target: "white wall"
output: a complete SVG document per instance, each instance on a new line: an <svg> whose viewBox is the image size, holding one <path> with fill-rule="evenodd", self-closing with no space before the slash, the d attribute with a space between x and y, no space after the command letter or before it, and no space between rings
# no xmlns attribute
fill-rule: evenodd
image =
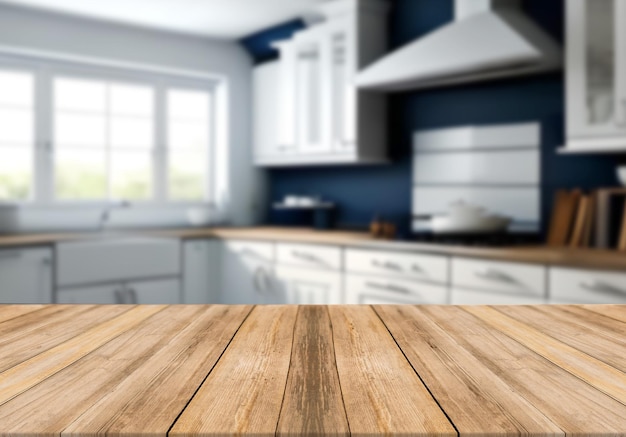
<svg viewBox="0 0 626 437"><path fill-rule="evenodd" d="M219 194L219 200L230 206L229 216L234 224L246 225L255 223L264 199L264 174L253 169L251 154L251 86L252 62L249 56L238 43L150 30L4 5L0 5L0 49L30 50L132 63L217 74L226 78L228 87L220 91L228 108L226 123L228 128L222 135L224 143L228 145L227 156L221 155ZM0 211L0 230L41 230L85 228L93 227L101 211L93 209L52 210L34 207L15 211L7 210ZM185 211L170 208L160 211L128 211L114 214L113 218L128 226L175 226L185 224Z"/></svg>

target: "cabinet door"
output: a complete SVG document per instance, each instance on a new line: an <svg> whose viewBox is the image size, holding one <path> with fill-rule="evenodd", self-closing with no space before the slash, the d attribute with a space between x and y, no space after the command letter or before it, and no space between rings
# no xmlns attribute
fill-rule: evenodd
<svg viewBox="0 0 626 437"><path fill-rule="evenodd" d="M280 56L278 76L278 92L276 97L278 98L278 115L275 127L278 137L278 141L276 152L281 155L291 155L297 153L298 146L296 108L296 77L295 73L296 65L296 52L294 43L291 41L286 41L276 44L280 52Z"/></svg>
<svg viewBox="0 0 626 437"><path fill-rule="evenodd" d="M342 301L342 277L340 272L330 272L319 270L302 268L298 268L287 266L278 266L276 269L276 287L273 293L286 304L310 304L317 305L340 304Z"/></svg>
<svg viewBox="0 0 626 437"><path fill-rule="evenodd" d="M52 304L52 250L46 249L6 250L0 251L0 304Z"/></svg>
<svg viewBox="0 0 626 437"><path fill-rule="evenodd" d="M345 287L346 304L434 304L439 305L446 304L448 299L448 291L446 286L429 284L413 280L400 279L393 277L386 277L363 275L347 275Z"/></svg>
<svg viewBox="0 0 626 437"><path fill-rule="evenodd" d="M255 68L253 75L253 84L254 100L253 104L254 128L254 158L272 157L280 154L285 151L285 145L279 144L279 120L284 121L279 115L280 99L276 98L281 94L280 89L281 83L280 78L280 62L272 62L261 65ZM281 84L285 86L289 84ZM293 139L289 142L293 143Z"/></svg>
<svg viewBox="0 0 626 437"><path fill-rule="evenodd" d="M180 281L176 278L153 281L144 281L125 284L120 283L116 284L107 284L98 286L61 290L57 293L57 302L61 304L143 304L147 305L154 304L176 304L180 303Z"/></svg>
<svg viewBox="0 0 626 437"><path fill-rule="evenodd" d="M336 19L327 24L328 30L325 35L325 48L329 54L325 68L325 83L329 84L326 90L330 94L329 105L326 113L331 121L331 142L333 151L337 153L355 152L357 139L357 117L356 113L357 103L357 91L354 80L357 71L356 60L355 27L351 19Z"/></svg>
<svg viewBox="0 0 626 437"><path fill-rule="evenodd" d="M567 0L568 16L568 63L567 67L568 81L568 133L570 137L583 138L621 136L626 134L626 96L623 89L623 66L624 34L623 0Z"/></svg>
<svg viewBox="0 0 626 437"><path fill-rule="evenodd" d="M329 64L329 51L325 48L326 26L320 25L296 35L293 41L294 47L295 71L295 105L297 142L299 154L311 154L330 153L332 146L330 142L330 128L331 120L326 110L330 98L329 83L325 76L326 70L325 66Z"/></svg>
<svg viewBox="0 0 626 437"><path fill-rule="evenodd" d="M183 298L182 300L184 304L214 304L219 302L218 294L219 290L218 278L219 272L219 242L215 240L195 240L184 242L183 279Z"/></svg>
<svg viewBox="0 0 626 437"><path fill-rule="evenodd" d="M526 295L501 294L497 293L485 292L473 290L466 290L457 288L453 288L451 294L451 301L452 305L541 305L546 303L546 300L538 297L530 297Z"/></svg>
<svg viewBox="0 0 626 437"><path fill-rule="evenodd" d="M221 302L225 304L260 304L270 289L269 282L272 278L273 256L273 244L268 243L242 242L232 241L224 244L224 248L222 256L222 271Z"/></svg>

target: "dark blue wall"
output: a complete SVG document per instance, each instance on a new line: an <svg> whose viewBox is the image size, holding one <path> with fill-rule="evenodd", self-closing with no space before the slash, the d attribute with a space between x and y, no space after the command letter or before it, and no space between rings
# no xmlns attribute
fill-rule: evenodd
<svg viewBox="0 0 626 437"><path fill-rule="evenodd" d="M543 206L544 228L548 217L554 189L580 187L587 189L616 184L615 172L616 158L603 156L557 156L556 149L564 144L564 76L560 73L532 77L390 95L389 124L389 144L394 164L386 166L278 169L270 171L271 197L275 202L288 194L319 194L339 205L338 224L344 227L365 227L377 213L396 222L405 236L409 231L411 208L411 140L413 132L417 130L472 124L478 125L532 121L540 120L543 128L543 169ZM390 20L390 38L392 49L404 45L453 19L453 0L394 0ZM524 0L524 9L557 39L563 42L564 22L564 0ZM293 221L286 214L268 211L268 221L274 225Z"/></svg>

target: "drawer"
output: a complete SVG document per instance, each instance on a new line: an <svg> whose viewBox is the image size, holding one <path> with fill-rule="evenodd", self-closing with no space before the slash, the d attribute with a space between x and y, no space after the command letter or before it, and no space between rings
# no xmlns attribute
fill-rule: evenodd
<svg viewBox="0 0 626 437"><path fill-rule="evenodd" d="M235 255L252 258L260 261L273 262L275 258L275 247L273 243L265 242L256 242L236 240L225 242L225 249Z"/></svg>
<svg viewBox="0 0 626 437"><path fill-rule="evenodd" d="M348 272L409 278L438 283L447 283L449 275L449 261L447 257L416 254L407 254L379 251L372 251L349 249L346 253L346 269Z"/></svg>
<svg viewBox="0 0 626 437"><path fill-rule="evenodd" d="M451 291L451 300L453 305L538 305L545 304L545 300L539 297L530 297L525 295L503 294L502 293L486 292L471 290L465 290L456 288Z"/></svg>
<svg viewBox="0 0 626 437"><path fill-rule="evenodd" d="M452 262L452 284L454 288L467 288L479 291L488 291L523 296L544 298L546 294L546 270L544 266L482 260L454 258Z"/></svg>
<svg viewBox="0 0 626 437"><path fill-rule="evenodd" d="M447 304L448 288L444 286L409 280L399 279L391 279L378 276L362 275L348 275L345 282L346 304Z"/></svg>
<svg viewBox="0 0 626 437"><path fill-rule="evenodd" d="M626 304L626 274L600 271L558 268L552 268L550 271L550 300L555 302L564 303L615 304Z"/></svg>
<svg viewBox="0 0 626 437"><path fill-rule="evenodd" d="M314 268L328 270L342 270L341 256L343 251L338 247L315 245L299 245L278 243L277 246L277 259L279 263L296 266Z"/></svg>

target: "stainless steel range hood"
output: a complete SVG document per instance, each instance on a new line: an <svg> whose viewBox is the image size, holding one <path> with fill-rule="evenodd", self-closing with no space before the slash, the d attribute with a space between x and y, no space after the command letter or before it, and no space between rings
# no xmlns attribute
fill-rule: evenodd
<svg viewBox="0 0 626 437"><path fill-rule="evenodd" d="M408 90L472 82L507 77L533 74L561 69L563 60L562 49L547 33L522 12L519 0L455 0L456 18L454 22L396 51L368 67L358 75L356 83L359 88L392 91Z"/></svg>

